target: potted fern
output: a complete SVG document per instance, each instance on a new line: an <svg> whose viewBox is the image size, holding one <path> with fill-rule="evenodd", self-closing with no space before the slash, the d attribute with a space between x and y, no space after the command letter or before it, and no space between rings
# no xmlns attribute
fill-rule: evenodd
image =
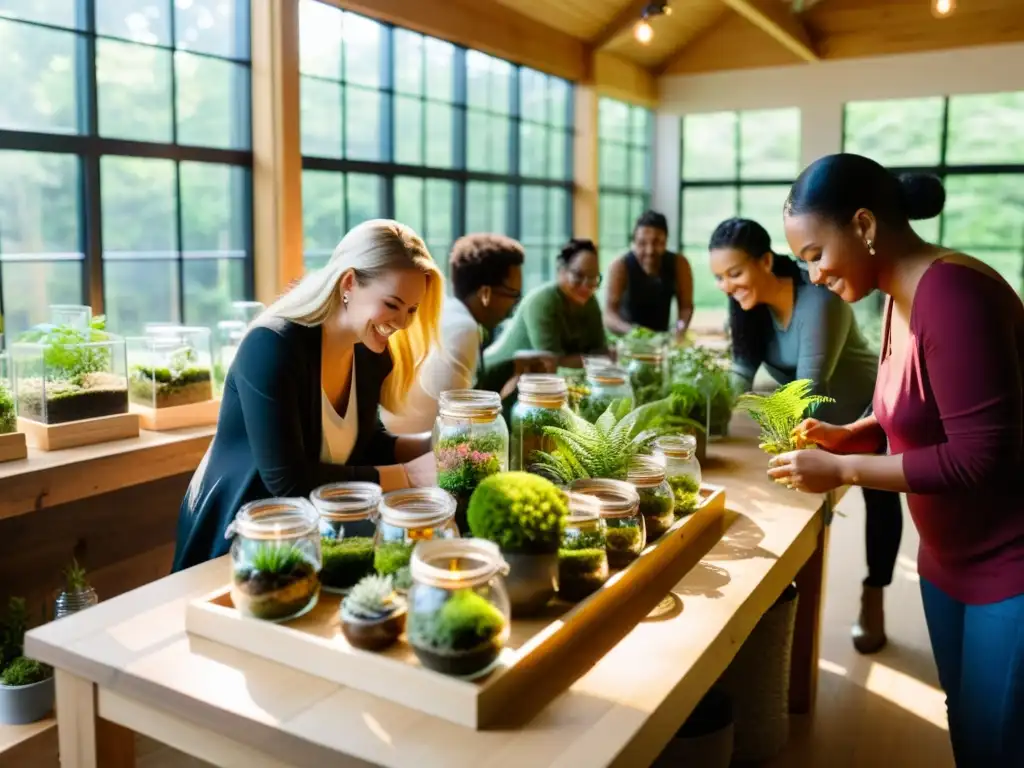
<svg viewBox="0 0 1024 768"><path fill-rule="evenodd" d="M342 602L340 612L342 632L352 646L363 650L376 651L392 645L400 636L405 628L407 609L406 601L397 594L391 576L370 575L363 578L352 588Z"/></svg>
<svg viewBox="0 0 1024 768"><path fill-rule="evenodd" d="M53 709L55 692L52 668L23 655L24 636L27 629L27 612L25 599L12 597L9 602L7 617L0 625L0 724L11 725L23 725L43 719Z"/></svg>
<svg viewBox="0 0 1024 768"><path fill-rule="evenodd" d="M558 580L558 553L567 507L563 494L548 479L524 472L509 472L491 476L482 481L471 498L468 510L468 521L473 536L491 541L497 544L510 569L506 584L514 618L535 615L546 606L556 592Z"/></svg>
<svg viewBox="0 0 1024 768"><path fill-rule="evenodd" d="M798 379L784 385L767 395L751 393L741 395L736 405L747 412L761 428L759 448L772 456L804 447L795 431L803 419L822 403L835 402L831 397L811 394L813 381L809 379Z"/></svg>
<svg viewBox="0 0 1024 768"><path fill-rule="evenodd" d="M65 587L58 595L55 602L54 618L58 619L98 604L98 596L94 588L87 582L85 570L73 558L72 562L64 572L65 580Z"/></svg>

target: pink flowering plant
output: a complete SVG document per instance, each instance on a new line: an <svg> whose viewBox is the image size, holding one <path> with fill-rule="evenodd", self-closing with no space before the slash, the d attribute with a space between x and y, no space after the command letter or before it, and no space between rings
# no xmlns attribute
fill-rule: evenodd
<svg viewBox="0 0 1024 768"><path fill-rule="evenodd" d="M491 434L472 436L467 433L463 433L440 438L435 447L439 487L449 492L458 499L468 498L481 480L502 470L500 454L505 449L501 435Z"/></svg>

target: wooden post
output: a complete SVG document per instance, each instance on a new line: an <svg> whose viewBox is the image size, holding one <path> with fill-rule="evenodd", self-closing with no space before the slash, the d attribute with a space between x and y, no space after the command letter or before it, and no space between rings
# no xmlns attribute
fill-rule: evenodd
<svg viewBox="0 0 1024 768"><path fill-rule="evenodd" d="M134 736L132 732L114 723L103 720L97 716L95 685L90 681L57 669L55 673L56 703L59 752L61 768L132 768L135 763Z"/></svg>
<svg viewBox="0 0 1024 768"><path fill-rule="evenodd" d="M808 714L813 712L817 691L820 648L820 627L825 588L825 573L830 526L823 523L817 537L817 545L814 552L797 575L796 584L799 595L792 650L789 705L791 714ZM831 493L825 504L832 504Z"/></svg>
<svg viewBox="0 0 1024 768"><path fill-rule="evenodd" d="M598 94L594 83L578 83L574 89L575 133L574 140L573 237L591 238L597 243L599 236L598 139Z"/></svg>

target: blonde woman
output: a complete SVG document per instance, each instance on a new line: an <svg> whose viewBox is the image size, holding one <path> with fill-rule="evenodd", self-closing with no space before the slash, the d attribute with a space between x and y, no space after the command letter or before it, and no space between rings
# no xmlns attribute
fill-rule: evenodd
<svg viewBox="0 0 1024 768"><path fill-rule="evenodd" d="M308 274L269 308L250 327L227 374L216 433L182 503L178 526L174 571L226 554L229 548L224 532L242 504L263 498L307 496L316 486L333 481L361 480L380 483L385 490L436 483L428 434L395 437L386 432L378 419L378 405L396 412L415 380L418 368L437 339L444 280L421 239L410 228L390 220L372 220L356 226L340 241L326 267Z"/></svg>

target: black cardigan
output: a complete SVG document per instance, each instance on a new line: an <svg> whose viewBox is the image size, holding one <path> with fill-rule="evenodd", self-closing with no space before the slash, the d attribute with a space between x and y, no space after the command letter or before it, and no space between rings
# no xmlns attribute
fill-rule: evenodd
<svg viewBox="0 0 1024 768"><path fill-rule="evenodd" d="M385 432L378 415L381 386L393 367L389 352L376 354L361 344L355 346L358 435L347 466L320 463L322 431L321 328L305 326L273 317L248 331L227 374L216 432L180 508L173 571L177 571L228 553L231 542L223 535L239 509L247 502L272 497L307 497L316 487L329 482L357 480L379 482L378 466L395 464L395 437Z"/></svg>

